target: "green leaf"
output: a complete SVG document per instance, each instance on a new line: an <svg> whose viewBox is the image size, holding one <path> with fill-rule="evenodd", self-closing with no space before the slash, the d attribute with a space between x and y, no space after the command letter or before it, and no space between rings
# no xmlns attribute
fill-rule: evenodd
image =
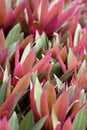
<svg viewBox="0 0 87 130"><path fill-rule="evenodd" d="M10 130L19 130L18 119L16 113L14 112L9 121L9 124Z"/></svg>
<svg viewBox="0 0 87 130"><path fill-rule="evenodd" d="M6 80L0 87L0 106L1 106L4 100L6 89Z"/></svg>
<svg viewBox="0 0 87 130"><path fill-rule="evenodd" d="M18 37L18 39L21 43L23 41L24 37L24 33L22 32Z"/></svg>
<svg viewBox="0 0 87 130"><path fill-rule="evenodd" d="M84 89L81 90L81 91L80 104L82 105L86 100L86 95Z"/></svg>
<svg viewBox="0 0 87 130"><path fill-rule="evenodd" d="M17 6L24 0L16 0L16 6Z"/></svg>
<svg viewBox="0 0 87 130"><path fill-rule="evenodd" d="M79 23L76 28L75 35L74 36L74 40L73 45L76 46L78 45L79 36L81 32L81 27Z"/></svg>
<svg viewBox="0 0 87 130"><path fill-rule="evenodd" d="M83 107L78 113L75 118L73 122L73 126L74 130L86 130L87 120L87 112L86 107Z"/></svg>
<svg viewBox="0 0 87 130"><path fill-rule="evenodd" d="M59 79L63 82L65 82L67 80L73 75L74 71L70 71L66 73Z"/></svg>
<svg viewBox="0 0 87 130"><path fill-rule="evenodd" d="M7 36L6 41L8 47L10 48L10 46L18 40L18 37L21 31L21 25L19 23L15 25L11 30Z"/></svg>
<svg viewBox="0 0 87 130"><path fill-rule="evenodd" d="M59 36L55 31L53 35L54 35L54 36L52 40L53 44L53 47L60 44L60 40Z"/></svg>
<svg viewBox="0 0 87 130"><path fill-rule="evenodd" d="M34 119L33 112L31 110L25 117L22 121L20 125L19 130L31 130L34 124ZM16 129L15 128L15 130L16 130Z"/></svg>
<svg viewBox="0 0 87 130"><path fill-rule="evenodd" d="M59 63L60 62L56 62L53 66L53 68L51 70L50 76L51 80L54 79L54 74L58 77L60 77L61 73L62 72L61 67Z"/></svg>
<svg viewBox="0 0 87 130"><path fill-rule="evenodd" d="M78 79L79 79L82 73L83 73L86 68L86 61L84 60L78 72Z"/></svg>
<svg viewBox="0 0 87 130"><path fill-rule="evenodd" d="M3 82L5 82L8 78L8 71L7 66L6 66L3 78Z"/></svg>
<svg viewBox="0 0 87 130"><path fill-rule="evenodd" d="M60 123L57 118L56 112L55 111L53 107L52 110L52 116L53 128L56 129L57 125L60 124Z"/></svg>
<svg viewBox="0 0 87 130"><path fill-rule="evenodd" d="M72 85L74 86L70 86L68 89L68 93L69 101L71 101L71 100L76 88L76 85Z"/></svg>
<svg viewBox="0 0 87 130"><path fill-rule="evenodd" d="M71 48L69 48L68 59L68 67L69 65L71 60L73 56L73 52L72 52Z"/></svg>
<svg viewBox="0 0 87 130"><path fill-rule="evenodd" d="M58 89L61 89L63 85L62 81L54 74L54 76L56 80Z"/></svg>
<svg viewBox="0 0 87 130"><path fill-rule="evenodd" d="M15 43L11 45L8 52L8 58L10 59L13 54L14 54L16 47L16 43Z"/></svg>
<svg viewBox="0 0 87 130"><path fill-rule="evenodd" d="M36 45L34 47L35 52L36 56L41 49L43 47L47 48L47 42L45 33L43 32L41 36L40 36L38 32L36 32L36 39L35 37L36 41Z"/></svg>
<svg viewBox="0 0 87 130"><path fill-rule="evenodd" d="M36 102L36 105L39 115L41 115L40 104L40 100L42 92L41 84L40 83L37 77L36 80L35 85L34 98Z"/></svg>
<svg viewBox="0 0 87 130"><path fill-rule="evenodd" d="M34 127L30 130L41 130L41 129L43 126L48 116L46 116L42 118L33 126ZM28 130L27 128L26 130Z"/></svg>
<svg viewBox="0 0 87 130"><path fill-rule="evenodd" d="M11 3L12 5L11 0L5 0L6 1L6 5L8 12L11 8Z"/></svg>
<svg viewBox="0 0 87 130"><path fill-rule="evenodd" d="M28 44L25 48L22 55L20 63L23 64L23 63L30 51L30 44Z"/></svg>

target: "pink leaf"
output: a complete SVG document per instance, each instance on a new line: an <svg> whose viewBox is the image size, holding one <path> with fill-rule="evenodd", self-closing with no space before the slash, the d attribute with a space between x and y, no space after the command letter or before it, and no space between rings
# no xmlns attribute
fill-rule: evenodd
<svg viewBox="0 0 87 130"><path fill-rule="evenodd" d="M0 119L0 130L10 130L9 125L5 116L1 121Z"/></svg>
<svg viewBox="0 0 87 130"><path fill-rule="evenodd" d="M58 19L58 23L57 28L59 28L63 23L71 18L71 15L72 17L74 13L75 13L78 6L78 1L75 1L77 2L73 2L75 3L70 7L71 8L66 11L61 15L59 15Z"/></svg>
<svg viewBox="0 0 87 130"><path fill-rule="evenodd" d="M73 130L73 126L70 119L71 118L67 119L63 126L62 130Z"/></svg>
<svg viewBox="0 0 87 130"><path fill-rule="evenodd" d="M49 27L51 27L53 29L53 27L55 28L55 20L57 23L58 21L56 21L57 20L57 17L61 13L64 5L64 0L59 0L57 3L55 3L53 7L51 7L51 9L49 9L48 13L46 14L46 17L43 22L42 24L44 29L45 28L45 30L48 30ZM51 26L53 24L54 26ZM45 20L45 19L47 19ZM50 26L48 27L48 26ZM51 29L50 30L51 31ZM47 32L48 32L48 31Z"/></svg>
<svg viewBox="0 0 87 130"><path fill-rule="evenodd" d="M58 118L59 121L62 122L64 121L68 107L69 102L68 99L68 95L66 91L64 91L58 98L56 101L54 105L54 109Z"/></svg>
<svg viewBox="0 0 87 130"><path fill-rule="evenodd" d="M42 118L43 117L49 114L48 104L46 92L47 91L43 90L40 101L41 114Z"/></svg>
<svg viewBox="0 0 87 130"><path fill-rule="evenodd" d="M18 94L21 93L23 94L27 89L29 85L30 79L30 74L29 73L27 74L19 80L12 93Z"/></svg>
<svg viewBox="0 0 87 130"><path fill-rule="evenodd" d="M35 121L38 121L40 118L40 116L37 110L36 103L34 99L34 86L30 92L30 101L31 109L33 110L35 118Z"/></svg>
<svg viewBox="0 0 87 130"><path fill-rule="evenodd" d="M61 124L58 124L55 130L61 130Z"/></svg>
<svg viewBox="0 0 87 130"><path fill-rule="evenodd" d="M15 104L16 100L16 94L11 94L6 100L0 107L0 116L2 116L5 111L8 111L9 115L12 110Z"/></svg>
<svg viewBox="0 0 87 130"><path fill-rule="evenodd" d="M0 27L1 27L4 21L6 14L6 4L5 0L0 0Z"/></svg>
<svg viewBox="0 0 87 130"><path fill-rule="evenodd" d="M14 10L14 14L16 19L20 18L21 16L21 14L22 16L25 8L25 6L24 1L22 1Z"/></svg>
<svg viewBox="0 0 87 130"><path fill-rule="evenodd" d="M4 34L3 29L0 29L0 43L3 51L3 49L6 49L6 43Z"/></svg>
<svg viewBox="0 0 87 130"><path fill-rule="evenodd" d="M14 76L19 77L17 78L22 78L24 74L23 73L23 69L20 63L18 63L15 67L14 72Z"/></svg>
<svg viewBox="0 0 87 130"><path fill-rule="evenodd" d="M45 71L48 66L49 66L51 58L51 54L50 54L48 55L47 55L39 61L37 62L39 63L35 63L37 64L33 67L32 71L38 71L39 76L43 71L44 73L44 69Z"/></svg>
<svg viewBox="0 0 87 130"><path fill-rule="evenodd" d="M16 18L15 18L13 10L11 9L7 14L4 21L3 26L5 32L7 35L8 32L13 26L15 22Z"/></svg>
<svg viewBox="0 0 87 130"><path fill-rule="evenodd" d="M78 84L81 89L83 89L87 90L87 70L85 70L81 75L78 81Z"/></svg>
<svg viewBox="0 0 87 130"><path fill-rule="evenodd" d="M24 74L28 74L26 73L31 72L35 59L34 52L33 48L27 56L25 60L24 61L23 65L22 65L24 72Z"/></svg>
<svg viewBox="0 0 87 130"><path fill-rule="evenodd" d="M51 84L50 86L46 88L46 91L48 103L50 113L51 113L53 104L55 103L56 99L56 93L53 85Z"/></svg>

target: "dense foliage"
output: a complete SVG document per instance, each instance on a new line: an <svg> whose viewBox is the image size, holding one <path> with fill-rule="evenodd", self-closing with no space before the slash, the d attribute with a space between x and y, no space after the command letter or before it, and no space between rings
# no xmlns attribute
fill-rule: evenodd
<svg viewBox="0 0 87 130"><path fill-rule="evenodd" d="M87 0L0 0L0 130L87 130Z"/></svg>

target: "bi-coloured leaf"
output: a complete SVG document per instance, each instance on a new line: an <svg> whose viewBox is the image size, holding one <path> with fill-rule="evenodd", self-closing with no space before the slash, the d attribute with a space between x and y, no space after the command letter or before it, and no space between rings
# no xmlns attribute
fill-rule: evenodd
<svg viewBox="0 0 87 130"><path fill-rule="evenodd" d="M77 114L73 122L73 126L74 130L86 130L87 122L87 111L86 107L83 107Z"/></svg>
<svg viewBox="0 0 87 130"><path fill-rule="evenodd" d="M14 112L9 120L9 124L10 130L19 130L18 118L17 117L16 112Z"/></svg>
<svg viewBox="0 0 87 130"><path fill-rule="evenodd" d="M18 94L22 92L23 93L26 91L29 85L30 80L29 77L30 79L30 74L28 72L28 74L21 78L15 87L12 93Z"/></svg>

